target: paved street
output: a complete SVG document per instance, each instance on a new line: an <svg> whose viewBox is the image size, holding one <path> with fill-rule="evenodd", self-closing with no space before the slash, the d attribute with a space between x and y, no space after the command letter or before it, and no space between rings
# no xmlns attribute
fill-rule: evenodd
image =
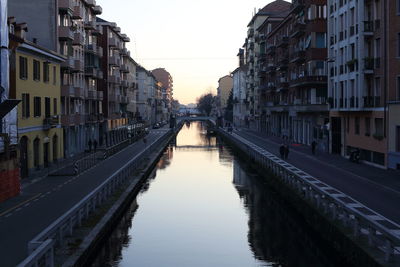
<svg viewBox="0 0 400 267"><path fill-rule="evenodd" d="M30 240L59 217L66 212L117 170L133 156L144 149L144 143L140 140L92 168L78 176L60 177L48 177L35 183L25 187L21 195L4 203L0 207L0 265L3 267L14 266L23 260L27 255L27 245ZM152 130L147 137L147 146L167 132L167 128Z"/></svg>
<svg viewBox="0 0 400 267"><path fill-rule="evenodd" d="M310 148L306 146L290 146L290 150L288 162L315 177L347 194L372 209L389 219L400 224L400 211L399 207L400 199L400 172L391 170L384 170L362 164L353 163L339 156L319 152L313 156ZM279 146L282 141L277 138L264 136L257 132L242 129L235 132L238 134L274 154L279 156Z"/></svg>

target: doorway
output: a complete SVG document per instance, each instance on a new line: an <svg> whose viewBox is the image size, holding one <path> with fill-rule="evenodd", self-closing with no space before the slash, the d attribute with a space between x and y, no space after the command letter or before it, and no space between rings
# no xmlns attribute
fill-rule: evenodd
<svg viewBox="0 0 400 267"><path fill-rule="evenodd" d="M20 154L21 173L21 177L24 178L28 177L29 173L28 166L28 138L25 136L23 136L20 140L20 150L21 156Z"/></svg>
<svg viewBox="0 0 400 267"><path fill-rule="evenodd" d="M341 130L342 132L341 122L341 118L339 117L332 117L332 145L331 149L333 154L341 154L342 146L342 135Z"/></svg>

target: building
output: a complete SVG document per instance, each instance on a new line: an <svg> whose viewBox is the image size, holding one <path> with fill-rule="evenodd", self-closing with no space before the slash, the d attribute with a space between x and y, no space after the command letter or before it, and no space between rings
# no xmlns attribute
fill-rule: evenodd
<svg viewBox="0 0 400 267"><path fill-rule="evenodd" d="M400 1L384 1L383 18L380 20L384 22L383 29L387 28L388 40L393 40L388 42L388 45L386 51L387 55L383 51L383 56L388 59L386 61L387 75L387 86L383 86L388 89L387 95L388 101L388 117L387 115L388 127L387 135L388 143L387 168L400 169L400 15Z"/></svg>
<svg viewBox="0 0 400 267"><path fill-rule="evenodd" d="M20 154L20 161L21 177L23 178L35 172L48 167L62 159L64 155L63 136L63 131L60 123L61 103L61 77L60 73L61 64L67 59L50 50L46 49L24 39L24 34L21 32L26 30L26 26L22 27L14 22L14 32L17 27L21 28L15 35L11 30L10 37L10 94L22 100L18 107L18 131Z"/></svg>
<svg viewBox="0 0 400 267"><path fill-rule="evenodd" d="M225 110L227 106L228 99L232 91L233 85L233 80L232 76L228 75L222 77L218 80L217 97L217 102L218 116L224 116Z"/></svg>
<svg viewBox="0 0 400 267"><path fill-rule="evenodd" d="M129 67L129 59L130 55L125 43L130 42L130 38L125 34L121 33L121 29L113 22L109 22L97 17L97 24L102 27L102 33L99 37L99 44L103 49L102 69L104 74L104 79L100 82L101 90L103 94L102 110L105 118L102 128L102 136L105 141L105 145L109 146L119 143L127 138L127 132L126 127L129 123L127 109L129 102L128 92L132 90L134 84L128 82L133 80Z"/></svg>
<svg viewBox="0 0 400 267"><path fill-rule="evenodd" d="M396 88L396 69L398 74L398 52L395 47L397 43L388 40L398 40L398 19L394 13L396 9L394 1L379 0L375 1L340 1L328 0L328 33L329 47L328 51L329 73L328 83L329 91L331 135L330 151L347 157L352 150L359 150L363 161L374 165L383 167L387 166L387 158L388 142L387 135L388 123L387 116L388 102L396 100L397 95ZM388 2L393 9L390 13ZM397 26L397 33L393 32ZM387 52L388 47L392 48Z"/></svg>
<svg viewBox="0 0 400 267"><path fill-rule="evenodd" d="M137 115L139 121L143 121L147 122L151 124L156 124L156 102L155 98L156 94L156 80L152 73L141 66L137 67L137 79L138 85L137 102L137 107L138 111Z"/></svg>
<svg viewBox="0 0 400 267"><path fill-rule="evenodd" d="M173 79L170 73L163 68L158 68L153 70L152 69L152 73L155 77L161 84L162 104L162 113L161 120L164 121L168 120L172 110L173 90Z"/></svg>
<svg viewBox="0 0 400 267"><path fill-rule="evenodd" d="M96 25L96 15L103 13L101 7L96 5L95 0L78 0L74 1L58 0L39 0L35 1L21 0L14 0L9 2L9 13L18 19L27 22L30 30L27 34L27 40L67 57L67 59L61 66L61 123L63 127L65 140L64 145L65 157L70 157L83 152L87 149L89 139L98 139L102 143L102 117L101 103L103 96L99 89L99 81L103 79L103 74L99 67L99 63L103 53L102 48L97 45L97 39L102 30Z"/></svg>
<svg viewBox="0 0 400 267"><path fill-rule="evenodd" d="M235 126L243 127L248 126L248 116L249 116L247 107L246 90L246 81L247 67L244 63L244 50L240 49L238 54L239 60L239 67L232 72L233 84L232 90L233 98L233 122Z"/></svg>
<svg viewBox="0 0 400 267"><path fill-rule="evenodd" d="M25 24L19 25L9 25L7 19L7 1L0 1L0 87L0 170L0 202L17 195L20 193L20 182L19 161L17 123L17 110L16 106L20 101L15 99L15 94L10 93L9 70L9 54L8 50L9 46L9 31L14 31L21 32L22 27L23 28L27 26Z"/></svg>
<svg viewBox="0 0 400 267"><path fill-rule="evenodd" d="M136 68L137 70L138 64L130 57L130 53L128 50L128 57L123 58L126 60L126 64L129 70L129 73L125 74L127 75L127 80L128 84L127 93L128 103L126 107L126 112L128 115L129 124L132 124L138 121L136 120L137 106L137 91L138 93L137 86L137 73Z"/></svg>
<svg viewBox="0 0 400 267"><path fill-rule="evenodd" d="M259 28L269 16L278 14L285 13L290 9L290 3L282 0L276 0L256 12L247 26L248 29L247 36L244 46L245 51L246 63L248 67L247 74L247 83L246 96L248 104L249 114L249 124L251 128L261 130L260 121L260 117L261 113L260 104L259 82L259 78L256 69L259 63L258 60L260 47L259 36L260 34L258 30Z"/></svg>

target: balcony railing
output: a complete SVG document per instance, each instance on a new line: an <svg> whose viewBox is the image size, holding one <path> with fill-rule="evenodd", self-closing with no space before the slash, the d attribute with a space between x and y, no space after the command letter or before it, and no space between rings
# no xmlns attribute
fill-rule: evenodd
<svg viewBox="0 0 400 267"><path fill-rule="evenodd" d="M75 32L74 34L74 38L72 42L73 45L81 45L81 47L84 43L84 38L82 33L80 32Z"/></svg>
<svg viewBox="0 0 400 267"><path fill-rule="evenodd" d="M305 32L306 28L306 24L303 22L297 21L299 22L296 22L293 28L293 30L290 36L292 38L297 38L302 36Z"/></svg>
<svg viewBox="0 0 400 267"><path fill-rule="evenodd" d="M108 82L111 83L116 84L120 84L121 82L121 78L119 76L115 75L109 75L108 78Z"/></svg>
<svg viewBox="0 0 400 267"><path fill-rule="evenodd" d="M73 1L71 0L58 0L58 7L60 11L64 11L71 14L73 13L74 6L73 5Z"/></svg>
<svg viewBox="0 0 400 267"><path fill-rule="evenodd" d="M82 19L84 18L84 14L83 9L81 6L74 6L73 15L72 14L72 19Z"/></svg>
<svg viewBox="0 0 400 267"><path fill-rule="evenodd" d="M59 124L59 117L57 116L51 116L53 117L45 118L43 121L43 129L46 130L51 130L49 129L54 128L58 126Z"/></svg>
<svg viewBox="0 0 400 267"><path fill-rule="evenodd" d="M306 53L304 50L300 50L298 51L297 51L292 54L291 61L293 63L301 63L305 61Z"/></svg>
<svg viewBox="0 0 400 267"><path fill-rule="evenodd" d="M59 39L62 40L74 40L74 35L73 31L72 31L70 26L60 26L58 27L58 31Z"/></svg>
<svg viewBox="0 0 400 267"><path fill-rule="evenodd" d="M325 76L313 76L305 75L305 76L294 78L296 79L292 79L291 84L291 86L301 86L310 85L321 84L325 84L327 81L327 77Z"/></svg>
<svg viewBox="0 0 400 267"><path fill-rule="evenodd" d="M93 7L93 11L95 15L101 15L103 11L101 6L97 6L99 5Z"/></svg>
<svg viewBox="0 0 400 267"><path fill-rule="evenodd" d="M96 28L96 22L94 21L85 21L84 24L85 29L88 30L95 30Z"/></svg>
<svg viewBox="0 0 400 267"><path fill-rule="evenodd" d="M109 59L109 65L118 66L120 65L120 59L116 56L110 56Z"/></svg>
<svg viewBox="0 0 400 267"><path fill-rule="evenodd" d="M74 97L75 91L74 87L72 86L74 85L62 85L61 88L61 96L66 97Z"/></svg>

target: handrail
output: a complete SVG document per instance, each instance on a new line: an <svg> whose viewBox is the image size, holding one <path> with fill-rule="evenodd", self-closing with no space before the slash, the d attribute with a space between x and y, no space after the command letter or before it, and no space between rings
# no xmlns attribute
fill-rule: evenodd
<svg viewBox="0 0 400 267"><path fill-rule="evenodd" d="M72 234L74 227L81 224L84 219L89 217L90 213L95 210L96 207L102 203L115 192L123 182L133 175L139 162L156 146L166 141L164 134L158 138L148 146L141 152L131 159L90 193L63 215L56 220L29 242L28 247L28 252L30 255L22 262L17 266L37 266L38 262L43 261L45 262L45 266L54 266L54 260L53 255L55 246L62 244L64 237L68 234ZM168 136L174 130L170 129L166 133Z"/></svg>
<svg viewBox="0 0 400 267"><path fill-rule="evenodd" d="M220 128L221 133L250 154L250 156L264 167L269 168L275 175L283 180L287 184L292 187L301 195L309 201L333 221L339 221L345 227L351 227L353 232L353 237L358 238L362 236L367 236L369 246L373 249L379 248L384 254L383 261L388 262L396 259L394 255L400 253L399 249L400 245L400 225L367 207L351 197L337 189L325 183L305 172L290 164L262 148L252 143L235 133L231 134Z"/></svg>

